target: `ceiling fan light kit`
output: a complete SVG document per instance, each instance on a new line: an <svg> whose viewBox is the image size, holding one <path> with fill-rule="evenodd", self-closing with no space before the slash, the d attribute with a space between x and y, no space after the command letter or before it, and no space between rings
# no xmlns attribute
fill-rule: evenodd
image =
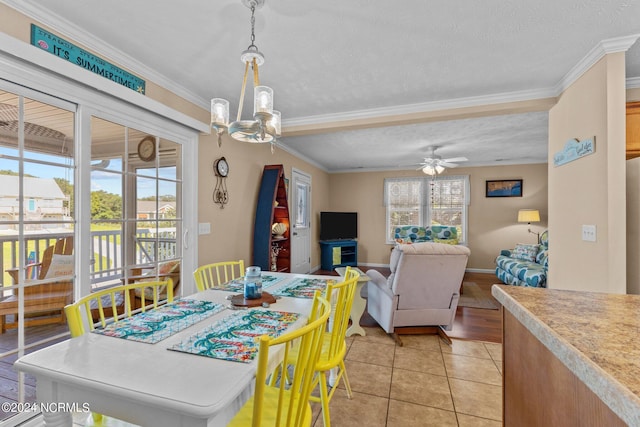
<svg viewBox="0 0 640 427"><path fill-rule="evenodd" d="M235 140L252 143L271 143L271 149L273 153L274 145L281 132L281 113L273 108L273 91L269 86L260 85L259 78L259 66L264 63L264 55L260 52L255 44L255 35L254 31L255 23L255 10L263 6L266 0L242 0L243 4L251 9L251 43L247 49L242 52L240 59L245 64L245 68L236 120L229 124L229 100L214 97L211 101L211 128L216 131L218 138L218 147L222 143L221 138L225 131ZM253 120L241 120L248 75L250 66L253 72L254 100L254 109Z"/></svg>
<svg viewBox="0 0 640 427"><path fill-rule="evenodd" d="M435 150L440 147L433 146L429 147L429 151L428 155L420 165L419 169L424 173L431 176L438 175L444 172L448 168L453 168L458 166L457 162L464 162L469 160L464 157L460 157L444 159L440 156L435 154Z"/></svg>

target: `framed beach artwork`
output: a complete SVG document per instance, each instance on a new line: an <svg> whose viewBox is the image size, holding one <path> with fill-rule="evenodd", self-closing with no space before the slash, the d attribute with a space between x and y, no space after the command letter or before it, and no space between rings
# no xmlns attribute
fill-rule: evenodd
<svg viewBox="0 0 640 427"><path fill-rule="evenodd" d="M486 180L486 198L497 197L522 197L523 193L523 179L513 179L509 180Z"/></svg>

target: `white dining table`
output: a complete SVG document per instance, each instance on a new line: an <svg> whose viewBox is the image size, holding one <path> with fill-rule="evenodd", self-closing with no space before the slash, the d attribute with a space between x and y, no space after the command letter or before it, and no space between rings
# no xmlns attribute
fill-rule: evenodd
<svg viewBox="0 0 640 427"><path fill-rule="evenodd" d="M250 363L235 362L169 350L169 348L235 311L226 309L154 344L145 343L91 333L62 342L19 358L14 365L17 370L33 375L36 379L36 397L38 402L68 405L43 414L46 426L71 426L71 414L61 409L75 406L81 408L87 404L90 410L143 426L172 427L225 426L252 394L256 368L257 358ZM291 328L300 327L305 321L313 300L304 298L282 297L267 309L304 314ZM273 293L297 278L335 280L336 276L321 276L263 272L283 279L265 291ZM208 290L187 297L229 305L228 296L236 293L217 290ZM274 369L280 361L275 353L270 363Z"/></svg>

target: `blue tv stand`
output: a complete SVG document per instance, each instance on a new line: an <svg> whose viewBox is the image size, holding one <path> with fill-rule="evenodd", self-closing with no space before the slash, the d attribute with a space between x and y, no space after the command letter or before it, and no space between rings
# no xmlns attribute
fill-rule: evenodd
<svg viewBox="0 0 640 427"><path fill-rule="evenodd" d="M321 270L333 271L336 267L357 266L357 240L327 240L325 241L320 241L321 251Z"/></svg>

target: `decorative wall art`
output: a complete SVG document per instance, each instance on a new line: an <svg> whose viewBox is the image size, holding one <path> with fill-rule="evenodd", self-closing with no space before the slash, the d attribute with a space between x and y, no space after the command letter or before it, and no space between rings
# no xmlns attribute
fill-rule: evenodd
<svg viewBox="0 0 640 427"><path fill-rule="evenodd" d="M523 193L522 187L523 185L523 179L514 179L510 180L486 180L486 197L490 198L495 197L522 197Z"/></svg>
<svg viewBox="0 0 640 427"><path fill-rule="evenodd" d="M565 144L562 150L554 154L554 166L560 166L578 159L587 155L595 153L595 136L590 139L580 141L577 139L569 139Z"/></svg>

